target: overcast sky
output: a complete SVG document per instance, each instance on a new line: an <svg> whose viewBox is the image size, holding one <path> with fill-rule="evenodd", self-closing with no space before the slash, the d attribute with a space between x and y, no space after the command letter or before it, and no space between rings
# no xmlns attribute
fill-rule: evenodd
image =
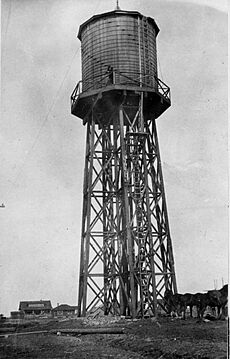
<svg viewBox="0 0 230 359"><path fill-rule="evenodd" d="M77 304L84 155L86 129L79 119L70 114L70 95L76 84L81 78L80 43L76 36L80 24L95 14L113 10L117 1L110 0L2 0L2 89L0 172L0 203L5 203L5 208L0 208L1 244L0 262L1 282L0 312L9 315L10 311L17 310L20 300L50 299L54 307L57 303ZM219 287L227 281L228 237L228 207L227 188L228 184L227 151L227 1L215 0L178 1L168 0L120 0L120 7L124 10L136 10L155 19L160 29L157 39L159 63L159 77L171 87L172 105L157 121L170 225L174 251L178 288L180 292L194 292L213 288L216 279Z"/></svg>

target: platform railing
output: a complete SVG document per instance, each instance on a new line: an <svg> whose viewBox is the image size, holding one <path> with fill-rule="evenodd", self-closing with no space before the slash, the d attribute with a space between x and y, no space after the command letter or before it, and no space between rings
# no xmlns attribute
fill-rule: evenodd
<svg viewBox="0 0 230 359"><path fill-rule="evenodd" d="M78 82L71 96L71 108L75 104L80 94L88 92L92 90L96 90L105 87L113 85L122 85L142 87L148 88L157 92L161 95L168 101L170 101L170 88L161 80L157 76L147 75L139 74L141 73L122 72L114 70L109 73L107 71L104 75L95 77L91 80L85 80L83 84L82 80Z"/></svg>
<svg viewBox="0 0 230 359"><path fill-rule="evenodd" d="M165 99L170 100L170 88L161 80L155 76L155 78L157 85L157 89L160 94L163 95L163 96Z"/></svg>

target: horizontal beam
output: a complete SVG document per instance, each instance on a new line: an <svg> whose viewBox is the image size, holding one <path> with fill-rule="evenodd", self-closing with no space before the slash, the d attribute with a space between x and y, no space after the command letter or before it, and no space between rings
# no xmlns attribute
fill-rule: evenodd
<svg viewBox="0 0 230 359"><path fill-rule="evenodd" d="M59 329L51 330L50 333L57 334L59 333L64 334L80 335L95 334L124 334L124 328L117 328L113 327L115 328L90 328L72 329Z"/></svg>

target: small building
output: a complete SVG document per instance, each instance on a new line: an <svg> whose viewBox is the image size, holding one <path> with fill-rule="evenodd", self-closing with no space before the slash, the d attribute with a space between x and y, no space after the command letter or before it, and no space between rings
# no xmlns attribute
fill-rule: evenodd
<svg viewBox="0 0 230 359"><path fill-rule="evenodd" d="M11 311L10 315L11 319L23 319L24 317L24 313L21 311Z"/></svg>
<svg viewBox="0 0 230 359"><path fill-rule="evenodd" d="M49 300L41 300L39 301L21 301L19 305L19 310L22 314L23 313L25 319L27 319L39 317L52 317L52 308L51 301Z"/></svg>
<svg viewBox="0 0 230 359"><path fill-rule="evenodd" d="M65 304L59 304L61 305L57 305L57 307L53 308L52 311L53 317L67 317L72 316L77 314L77 311L78 307L76 306L72 306Z"/></svg>

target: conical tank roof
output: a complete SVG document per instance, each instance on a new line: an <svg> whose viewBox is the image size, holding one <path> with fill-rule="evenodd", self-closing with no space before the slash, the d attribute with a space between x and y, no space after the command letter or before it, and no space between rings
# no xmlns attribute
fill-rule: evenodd
<svg viewBox="0 0 230 359"><path fill-rule="evenodd" d="M142 15L139 11L131 11L117 10L116 8L116 10L108 12L95 15L90 18L82 24L80 25L78 35L77 35L80 40L81 40L81 37L82 31L88 24L101 18L107 18L113 16L117 16L128 15L130 16L142 18L146 16ZM160 30L155 21L152 17L146 17L148 21L154 26L156 31L156 35L158 34Z"/></svg>

